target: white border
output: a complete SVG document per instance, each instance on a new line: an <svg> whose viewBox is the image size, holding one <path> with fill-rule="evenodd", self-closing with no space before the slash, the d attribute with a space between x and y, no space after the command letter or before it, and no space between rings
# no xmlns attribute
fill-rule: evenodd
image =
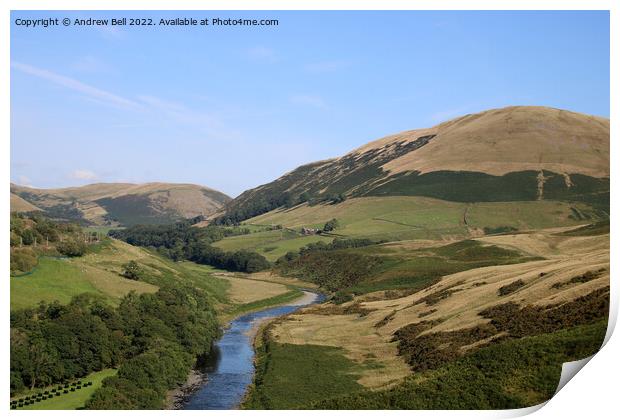
<svg viewBox="0 0 620 420"><path fill-rule="evenodd" d="M10 10L611 10L611 92L617 91L618 57L618 1L584 0L470 0L424 0L410 1L388 0L379 1L367 0L266 0L210 1L188 0L91 0L87 1L69 0L46 1L42 0L5 0L0 3L2 14L0 22L0 69L2 73L1 120L0 170L5 181L2 185L5 199L1 201L0 214L9 214L9 208L10 105L9 82ZM616 333L596 356L552 400L529 416L538 419L557 419L610 418L618 412L617 391L619 368L620 343ZM378 417L427 419L450 418L480 419L514 417L534 410L498 411L392 411L284 412L262 411L249 412L233 411L210 413L183 411L161 411L145 413L128 412L66 411L62 412L10 411L6 405L5 409L12 418L64 419L89 417L102 419L114 416L185 417L237 418L250 416L257 419L288 418L293 417L303 419L317 416L363 419L374 419ZM4 339L2 349L1 377L4 398L8 401L9 389L9 284L7 275L3 284L4 289L0 295L4 317L1 326ZM4 217L0 226L0 243L2 247L2 272L8 273L9 239L8 217ZM617 117L617 96L611 95L611 162L618 162L618 149L612 145L618 140L614 123ZM611 261L618 261L617 202L612 193L612 222ZM612 304L610 326L615 325L618 309L616 281L612 280ZM616 166L611 165L612 192L616 190ZM617 269L612 263L611 276L615 280Z"/></svg>

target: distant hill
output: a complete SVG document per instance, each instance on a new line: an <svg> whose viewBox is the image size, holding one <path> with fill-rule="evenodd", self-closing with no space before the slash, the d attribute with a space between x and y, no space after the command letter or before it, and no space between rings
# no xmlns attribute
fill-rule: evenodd
<svg viewBox="0 0 620 420"><path fill-rule="evenodd" d="M123 225L168 223L183 218L191 218L199 216L208 216L219 210L231 198L221 192L202 186L190 184L154 183L139 184L119 183L100 183L80 187L53 189L37 189L11 184L11 211L31 211L39 209L49 217L58 219L73 220L96 225Z"/></svg>
<svg viewBox="0 0 620 420"><path fill-rule="evenodd" d="M228 203L217 220L239 222L280 207L291 207L306 202L338 202L351 197L388 196L423 196L458 202L532 201L546 199L583 202L605 211L609 205L609 146L610 124L608 119L544 107L517 106L491 110L454 119L431 128L407 131L371 142L341 157L303 165L272 182L247 191Z"/></svg>
<svg viewBox="0 0 620 420"><path fill-rule="evenodd" d="M20 212L40 211L41 209L28 202L17 195L11 192L10 199L10 207L11 211Z"/></svg>

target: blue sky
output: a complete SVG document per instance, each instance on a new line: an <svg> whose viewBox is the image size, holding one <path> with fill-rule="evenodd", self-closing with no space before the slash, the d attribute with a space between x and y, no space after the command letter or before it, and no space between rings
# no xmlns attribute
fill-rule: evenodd
<svg viewBox="0 0 620 420"><path fill-rule="evenodd" d="M189 182L209 186L234 196L308 162L338 156L371 140L403 130L430 126L460 115L508 105L543 105L609 117L609 14L605 12L205 12L12 12L11 45L11 181L44 188L80 185L95 182ZM248 17L280 19L277 27L71 27L25 28L14 25L16 18L36 19L45 17L150 17L154 19L177 17Z"/></svg>

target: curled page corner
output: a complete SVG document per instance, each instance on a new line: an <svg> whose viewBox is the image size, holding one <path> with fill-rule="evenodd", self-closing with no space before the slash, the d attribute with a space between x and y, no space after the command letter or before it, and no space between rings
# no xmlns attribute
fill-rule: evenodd
<svg viewBox="0 0 620 420"><path fill-rule="evenodd" d="M606 334L602 344L598 351L589 357L574 361L563 363L560 379L557 387L554 393L554 397L587 363L595 357L597 353L603 349L609 340L615 328L618 313L612 304L609 316ZM506 410L498 418L513 418L526 416L535 412L544 407L551 399L534 406L511 410Z"/></svg>
<svg viewBox="0 0 620 420"><path fill-rule="evenodd" d="M584 366L596 355L593 355L586 358L574 361L563 363L562 367L561 376L558 385L554 394L554 396L584 367Z"/></svg>
<svg viewBox="0 0 620 420"><path fill-rule="evenodd" d="M617 319L617 310L610 308L610 310L606 334L602 344L598 351L594 354L586 358L574 361L563 363L562 367L561 376L557 387L554 396L589 362L596 354L604 348L614 331Z"/></svg>

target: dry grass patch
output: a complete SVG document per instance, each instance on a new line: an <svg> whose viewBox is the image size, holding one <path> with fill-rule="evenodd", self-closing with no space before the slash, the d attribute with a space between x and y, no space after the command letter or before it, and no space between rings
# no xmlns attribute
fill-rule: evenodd
<svg viewBox="0 0 620 420"><path fill-rule="evenodd" d="M234 277L230 276L220 277L225 279L231 284L228 290L228 294L231 302L238 304L243 304L270 298L276 296L286 293L290 290L284 285L270 282L253 280L246 278Z"/></svg>
<svg viewBox="0 0 620 420"><path fill-rule="evenodd" d="M397 344L390 341L391 337L384 337L376 333L374 326L382 317L378 318L372 313L362 317L358 314L342 315L321 315L308 313L291 315L275 325L272 331L272 336L276 342L294 344L310 344L339 347L343 349L346 357L358 363L360 368L357 372L360 376L357 382L365 387L378 388L389 386L399 382L410 373L409 367L397 353Z"/></svg>
<svg viewBox="0 0 620 420"><path fill-rule="evenodd" d="M318 288L316 284L306 281L300 280L296 278L283 276L276 274L270 271L264 271L260 272L243 275L244 278L266 282L276 283L291 286L312 289Z"/></svg>
<svg viewBox="0 0 620 420"><path fill-rule="evenodd" d="M89 282L97 289L106 295L116 298L120 298L132 291L139 293L154 293L159 289L158 286L144 282L135 280L131 280L121 277L118 273L97 267L88 265L80 261L76 261L75 265Z"/></svg>

